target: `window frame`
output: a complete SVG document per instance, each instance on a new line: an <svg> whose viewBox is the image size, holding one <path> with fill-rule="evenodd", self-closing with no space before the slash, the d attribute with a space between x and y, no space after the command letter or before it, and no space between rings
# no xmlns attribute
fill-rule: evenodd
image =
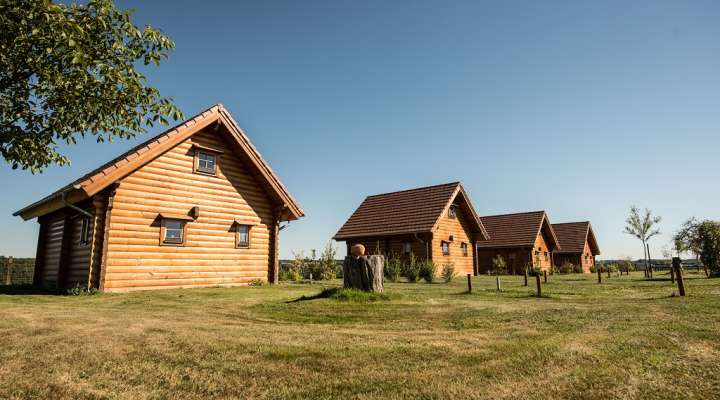
<svg viewBox="0 0 720 400"><path fill-rule="evenodd" d="M252 225L244 223L236 223L235 232L235 248L250 248L252 241L251 235L252 229ZM240 231L242 227L247 228L247 241L242 243L240 241Z"/></svg>
<svg viewBox="0 0 720 400"><path fill-rule="evenodd" d="M453 219L457 219L457 212L456 207L455 205L451 205L448 210L448 218Z"/></svg>
<svg viewBox="0 0 720 400"><path fill-rule="evenodd" d="M217 174L218 160L219 158L217 153L203 149L198 149L195 151L194 164L194 172L202 174L215 176ZM213 167L212 169L204 167L201 167L200 162L203 155L207 157L213 157Z"/></svg>
<svg viewBox="0 0 720 400"><path fill-rule="evenodd" d="M81 226L80 233L79 244L84 246L90 244L92 237L92 231L91 227L92 223L90 217L82 216L81 219Z"/></svg>
<svg viewBox="0 0 720 400"><path fill-rule="evenodd" d="M184 247L186 243L187 233L187 220L175 218L161 218L160 241L160 246L169 246ZM180 241L170 240L169 242L167 239L167 223L172 221L180 223L180 228L181 236Z"/></svg>
<svg viewBox="0 0 720 400"><path fill-rule="evenodd" d="M460 246L463 257L467 257L469 253L468 248L468 243L462 241Z"/></svg>
<svg viewBox="0 0 720 400"><path fill-rule="evenodd" d="M443 240L442 242L441 240L441 252L443 256L449 256L450 254L450 242L448 241Z"/></svg>
<svg viewBox="0 0 720 400"><path fill-rule="evenodd" d="M403 243L403 254L407 256L411 255L413 253L412 250L412 243L408 241L404 242Z"/></svg>

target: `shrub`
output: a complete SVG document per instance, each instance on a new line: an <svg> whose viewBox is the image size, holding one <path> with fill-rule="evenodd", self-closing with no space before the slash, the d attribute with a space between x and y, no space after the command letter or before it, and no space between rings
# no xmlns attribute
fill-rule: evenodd
<svg viewBox="0 0 720 400"><path fill-rule="evenodd" d="M598 266L597 264L595 265L590 266L590 272L592 273L596 273L597 271Z"/></svg>
<svg viewBox="0 0 720 400"><path fill-rule="evenodd" d="M76 284L76 286L67 290L66 294L72 296L87 296L94 295L98 293L98 290L94 288L90 288Z"/></svg>
<svg viewBox="0 0 720 400"><path fill-rule="evenodd" d="M494 274L502 274L506 272L507 266L506 262L500 254L498 254L492 259L493 271Z"/></svg>
<svg viewBox="0 0 720 400"><path fill-rule="evenodd" d="M302 252L297 253L293 252L293 259L290 264L281 268L279 279L285 281L293 281L298 282L302 281L303 277L303 273L307 268L308 261Z"/></svg>
<svg viewBox="0 0 720 400"><path fill-rule="evenodd" d="M720 275L720 223L712 221L703 221L697 229L701 250L700 258L704 266L709 269L712 276L716 276Z"/></svg>
<svg viewBox="0 0 720 400"><path fill-rule="evenodd" d="M392 282L397 282L402 273L403 264L401 258L395 253L393 253L388 256L385 266L384 271L384 275L386 279Z"/></svg>
<svg viewBox="0 0 720 400"><path fill-rule="evenodd" d="M424 260L419 263L419 276L423 279L428 283L433 283L437 269L436 265L433 261L429 260Z"/></svg>
<svg viewBox="0 0 720 400"><path fill-rule="evenodd" d="M569 262L565 262L559 267L558 268L558 272L562 274L567 274L575 272L575 265Z"/></svg>
<svg viewBox="0 0 720 400"><path fill-rule="evenodd" d="M406 278L410 282L416 282L420 275L420 265L419 261L415 257L415 256L411 254L409 260L403 264L402 269L402 276Z"/></svg>
<svg viewBox="0 0 720 400"><path fill-rule="evenodd" d="M261 279L253 279L247 284L250 286L262 286L266 285L267 282Z"/></svg>
<svg viewBox="0 0 720 400"><path fill-rule="evenodd" d="M584 273L582 265L578 264L574 264L573 267L573 272L576 273Z"/></svg>
<svg viewBox="0 0 720 400"><path fill-rule="evenodd" d="M441 271L441 276L445 283L449 283L458 275L455 271L454 264L452 263L445 263L447 264L443 264L442 273Z"/></svg>
<svg viewBox="0 0 720 400"><path fill-rule="evenodd" d="M337 266L336 255L336 249L333 247L331 242L329 242L324 249L319 260L313 260L308 263L308 268L309 272L312 276L313 280L330 280L336 278L336 270Z"/></svg>
<svg viewBox="0 0 720 400"><path fill-rule="evenodd" d="M613 263L614 264L605 264L603 267L603 272L607 272L608 270L612 273L615 273L619 271L618 265Z"/></svg>
<svg viewBox="0 0 720 400"><path fill-rule="evenodd" d="M541 268L540 267L532 266L528 268L528 275L531 276L543 276L543 272Z"/></svg>

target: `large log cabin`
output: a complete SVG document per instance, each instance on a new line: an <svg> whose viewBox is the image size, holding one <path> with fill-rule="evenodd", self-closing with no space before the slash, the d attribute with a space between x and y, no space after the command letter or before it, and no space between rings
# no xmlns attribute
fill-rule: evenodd
<svg viewBox="0 0 720 400"><path fill-rule="evenodd" d="M539 211L488 216L484 216L480 218L491 239L478 243L479 273L486 273L493 270L492 260L498 255L502 256L507 265L508 272L512 274L522 274L526 266L539 264L542 270L551 271L553 252L560 248L559 242L545 211Z"/></svg>
<svg viewBox="0 0 720 400"><path fill-rule="evenodd" d="M595 257L600 254L600 250L596 238L589 221L577 222L551 224L558 238L561 246L561 250L556 250L553 256L554 265L558 267L565 263L569 263L575 266L580 266L583 272L588 273L595 264Z"/></svg>
<svg viewBox="0 0 720 400"><path fill-rule="evenodd" d="M95 288L105 291L124 291L140 289L243 285L255 280L276 282L278 278L279 231L281 222L295 220L303 216L303 211L222 104L216 105L185 122L143 143L48 196L14 213L26 220L37 218L40 225L34 279L34 284L60 289L78 286Z"/></svg>
<svg viewBox="0 0 720 400"><path fill-rule="evenodd" d="M488 235L476 213L465 190L460 182L444 184L370 196L366 198L334 236L334 240L346 242L349 255L351 246L355 244L363 244L368 254L397 255L401 257L414 256L421 259L431 260L439 266L452 263L459 274L477 274L476 242L487 239Z"/></svg>

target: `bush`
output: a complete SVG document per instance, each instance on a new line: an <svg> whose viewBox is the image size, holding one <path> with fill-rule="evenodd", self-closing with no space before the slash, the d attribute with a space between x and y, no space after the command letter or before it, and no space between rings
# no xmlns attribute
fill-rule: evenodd
<svg viewBox="0 0 720 400"><path fill-rule="evenodd" d="M336 251L330 242L326 246L321 255L319 260L313 260L308 263L308 268L313 280L330 280L336 278L336 270L337 266L336 255Z"/></svg>
<svg viewBox="0 0 720 400"><path fill-rule="evenodd" d="M394 254L389 255L386 262L384 270L384 275L386 279L392 282L397 282L402 274L403 263L401 259L397 254L393 253Z"/></svg>
<svg viewBox="0 0 720 400"><path fill-rule="evenodd" d="M452 263L446 263L448 264L443 264L442 273L441 271L441 276L445 283L449 283L458 275L455 271L454 264Z"/></svg>
<svg viewBox="0 0 720 400"><path fill-rule="evenodd" d="M420 262L416 259L414 255L411 254L409 260L403 264L402 269L402 276L406 278L409 282L413 282L413 283L417 281L420 275Z"/></svg>
<svg viewBox="0 0 720 400"><path fill-rule="evenodd" d="M535 277L536 276L543 276L543 272L541 268L540 267L532 266L528 268L528 275L531 276Z"/></svg>
<svg viewBox="0 0 720 400"><path fill-rule="evenodd" d="M302 281L303 277L303 273L307 268L308 261L302 252L297 253L293 252L293 256L294 258L291 263L287 266L282 266L280 273L279 279L283 281L291 281L298 282Z"/></svg>
<svg viewBox="0 0 720 400"><path fill-rule="evenodd" d="M559 267L558 268L558 272L562 274L567 274L575 272L575 270L576 266L573 264L569 262L565 262Z"/></svg>
<svg viewBox="0 0 720 400"><path fill-rule="evenodd" d="M712 276L720 276L720 223L712 221L703 221L697 229L701 250L700 258L703 264L709 269Z"/></svg>
<svg viewBox="0 0 720 400"><path fill-rule="evenodd" d="M76 286L67 290L66 294L72 296L88 296L96 294L100 292L98 290L94 288L90 288L77 284Z"/></svg>
<svg viewBox="0 0 720 400"><path fill-rule="evenodd" d="M502 256L499 254L492 259L493 271L493 273L498 275L501 274L505 273L507 269L507 265L505 261Z"/></svg>
<svg viewBox="0 0 720 400"><path fill-rule="evenodd" d="M573 272L576 273L584 273L582 265L578 264L574 264L576 265L573 265Z"/></svg>
<svg viewBox="0 0 720 400"><path fill-rule="evenodd" d="M253 286L257 287L266 285L267 282L261 279L256 279L258 278L251 280L248 284L249 286Z"/></svg>
<svg viewBox="0 0 720 400"><path fill-rule="evenodd" d="M592 273L596 273L597 271L598 265L596 264L591 266L590 267L590 272Z"/></svg>
<svg viewBox="0 0 720 400"><path fill-rule="evenodd" d="M437 269L436 265L433 261L429 260L424 260L419 263L419 276L423 279L428 283L433 283Z"/></svg>

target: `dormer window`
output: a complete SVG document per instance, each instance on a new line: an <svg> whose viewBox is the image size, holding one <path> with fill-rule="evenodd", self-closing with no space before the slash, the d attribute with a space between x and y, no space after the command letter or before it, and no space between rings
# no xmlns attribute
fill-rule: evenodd
<svg viewBox="0 0 720 400"><path fill-rule="evenodd" d="M199 151L198 154L197 168L198 172L208 173L214 175L216 170L216 155L206 152Z"/></svg>
<svg viewBox="0 0 720 400"><path fill-rule="evenodd" d="M219 157L222 152L223 151L197 144L193 144L193 148L195 152L194 161L194 172L207 175L216 175Z"/></svg>
<svg viewBox="0 0 720 400"><path fill-rule="evenodd" d="M448 210L448 217L452 219L455 219L456 217L456 206L452 205L451 205Z"/></svg>

